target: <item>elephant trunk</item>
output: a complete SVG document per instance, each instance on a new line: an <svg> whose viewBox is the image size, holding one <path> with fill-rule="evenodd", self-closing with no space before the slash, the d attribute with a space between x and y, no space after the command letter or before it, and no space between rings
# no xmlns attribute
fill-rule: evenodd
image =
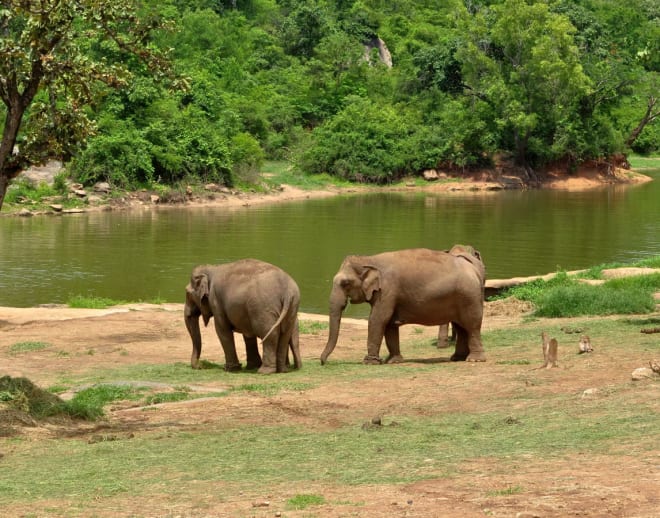
<svg viewBox="0 0 660 518"><path fill-rule="evenodd" d="M187 304L185 305L184 314L186 327L192 340L192 346L193 346L191 358L191 366L194 370L199 368L199 359L201 355L202 343L199 321L200 313L196 306L192 307Z"/></svg>
<svg viewBox="0 0 660 518"><path fill-rule="evenodd" d="M327 344L321 355L320 360L323 366L326 362L328 357L333 351L336 345L338 338L341 321L342 312L346 306L348 300L346 295L340 287L336 286L333 289L330 299L329 324L329 336Z"/></svg>

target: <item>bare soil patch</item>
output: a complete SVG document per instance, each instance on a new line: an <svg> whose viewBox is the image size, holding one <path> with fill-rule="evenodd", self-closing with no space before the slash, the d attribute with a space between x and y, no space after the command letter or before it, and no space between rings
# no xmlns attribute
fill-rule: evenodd
<svg viewBox="0 0 660 518"><path fill-rule="evenodd" d="M166 494L136 495L124 494L100 499L73 513L82 516L329 516L417 517L492 516L588 516L653 517L660 506L660 450L651 456L594 454L563 458L550 452L547 458L523 455L517 459L479 458L463 464L453 476L408 484L376 485L321 484L313 481L256 489L250 493L223 491L223 481L190 481L180 498ZM453 349L439 350L430 345L438 329L404 325L402 329L402 351L406 356L406 342L427 340L430 346L425 354L405 358L410 363L439 363L437 371L392 379L369 378L357 381L338 379L301 393L285 391L271 397L247 392L219 398L204 398L158 405L158 411L144 412L131 401L112 405L105 420L94 423L73 422L19 423L22 440L40 442L46 448L52 439L90 442L123 440L203 429L211 430L269 422L322 430L332 430L381 416L385 425L391 425L390 415L432 416L440 412L483 412L498 408L515 415L517 400L511 396L525 390L570 397L584 405L583 392L592 386L602 390L629 377L633 368L648 364L648 354L635 349L622 359L602 345L584 361L569 360L554 370L536 370L537 365L511 365L517 354L503 349L487 350L488 361L480 364L461 363L443 366ZM191 346L182 318L182 304L157 306L142 305L104 310L74 310L66 308L0 308L0 375L24 376L46 388L65 376L74 379L99 369L138 364L158 365L189 361ZM340 343L329 361L360 362L365 352L367 325L363 319L343 319ZM514 299L487 303L484 331L519 327L532 308ZM38 508L25 504L2 510L7 516L64 514L67 502L39 502ZM303 363L317 362L327 339L327 332L301 335ZM203 330L203 359L221 364L225 361L211 325ZM327 503L301 511L286 509L285 502L295 494L323 494ZM197 384L194 390L216 392L227 388L227 374L218 370L217 381ZM42 341L50 344L44 349L17 354L9 352L12 344L27 341ZM651 382L629 404L658 399L660 384ZM8 460L14 450L10 438L0 438L0 464ZM561 342L577 346L578 335L564 334ZM326 320L326 316L301 314L301 320ZM551 323L569 329L573 322L568 319ZM394 369L398 366L364 366L364 369ZM477 389L479 397L465 397ZM541 364L540 341L532 346L538 349ZM565 356L573 346L566 344Z"/></svg>

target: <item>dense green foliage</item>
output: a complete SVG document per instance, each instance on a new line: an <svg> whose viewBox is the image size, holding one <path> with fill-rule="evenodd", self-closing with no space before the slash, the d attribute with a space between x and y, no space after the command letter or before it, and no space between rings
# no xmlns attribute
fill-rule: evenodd
<svg viewBox="0 0 660 518"><path fill-rule="evenodd" d="M514 158L520 166L537 167L560 159L570 164L632 150L644 153L660 150L660 125L651 116L635 139L629 138L648 112L656 116L658 109L650 104L657 96L660 65L660 10L649 0L631 0L623 4L601 0L567 1L485 0L477 2L409 0L382 2L374 0L244 0L235 2L202 0L145 1L173 23L176 31L157 33L153 46L169 51L178 75L187 78L188 89L169 89L137 61L130 63L126 89L103 92L89 114L98 132L72 160L70 170L83 183L107 180L122 187L192 179L225 183L252 181L264 158L292 160L302 172L329 173L349 180L384 183L437 166L459 168L490 163L497 152ZM112 60L114 49L101 41L88 41L89 59ZM378 38L388 47L392 66L379 58Z"/></svg>

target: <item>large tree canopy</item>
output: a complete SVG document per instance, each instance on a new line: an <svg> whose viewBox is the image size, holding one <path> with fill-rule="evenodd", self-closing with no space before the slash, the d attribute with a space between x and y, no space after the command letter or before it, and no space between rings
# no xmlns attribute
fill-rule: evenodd
<svg viewBox="0 0 660 518"><path fill-rule="evenodd" d="M138 9L137 2L126 0L10 0L3 2L0 12L0 97L5 107L0 146L0 209L10 180L23 168L51 157L68 158L77 145L91 134L93 125L84 109L102 93L101 85L116 87L126 83L129 68L124 64L129 56L157 75L169 70L163 56L148 45L153 31L163 27L163 21L151 11Z"/></svg>

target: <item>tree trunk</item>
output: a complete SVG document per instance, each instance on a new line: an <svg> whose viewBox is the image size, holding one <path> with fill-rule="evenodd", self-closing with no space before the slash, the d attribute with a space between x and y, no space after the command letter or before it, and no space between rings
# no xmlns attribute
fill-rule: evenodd
<svg viewBox="0 0 660 518"><path fill-rule="evenodd" d="M660 115L660 111L653 113L653 109L657 102L657 98L650 96L648 102L646 113L637 126L630 134L626 141L626 145L630 148L642 132L646 125L651 122Z"/></svg>
<svg viewBox="0 0 660 518"><path fill-rule="evenodd" d="M18 175L20 171L20 167L11 163L11 159L22 118L24 110L20 101L16 101L8 106L2 138L0 142L0 210L1 210L7 190L9 186L11 179Z"/></svg>
<svg viewBox="0 0 660 518"><path fill-rule="evenodd" d="M2 208L6 192L8 188L9 184L9 178L5 175L0 173L0 211Z"/></svg>

